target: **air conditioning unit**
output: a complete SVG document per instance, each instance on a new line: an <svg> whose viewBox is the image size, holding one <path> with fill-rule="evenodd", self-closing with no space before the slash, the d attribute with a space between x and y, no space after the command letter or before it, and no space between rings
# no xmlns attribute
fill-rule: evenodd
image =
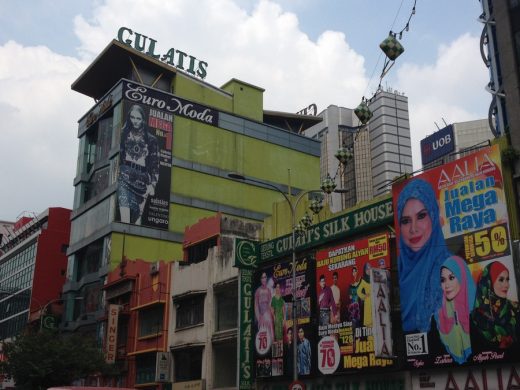
<svg viewBox="0 0 520 390"><path fill-rule="evenodd" d="M157 262L152 263L150 267L150 275L154 275L159 273L160 262L157 261Z"/></svg>

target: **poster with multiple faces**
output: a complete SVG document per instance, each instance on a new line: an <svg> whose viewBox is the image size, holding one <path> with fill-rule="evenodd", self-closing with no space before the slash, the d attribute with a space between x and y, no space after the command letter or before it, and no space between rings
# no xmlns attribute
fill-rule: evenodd
<svg viewBox="0 0 520 390"><path fill-rule="evenodd" d="M387 316L379 315L378 310L389 313L388 288L386 288L386 270L390 268L390 258L389 237L387 232L321 250L316 253L316 315L318 319L317 336L317 368L321 374L326 375L368 368L391 366L394 361L376 352L375 328L379 333L379 339L386 337L384 347L388 353L391 349L391 332L381 333L390 320ZM384 288L380 286L384 281Z"/></svg>
<svg viewBox="0 0 520 390"><path fill-rule="evenodd" d="M311 320L312 314L312 292L311 288L314 284L314 259L311 255L296 259L296 285L293 286L292 260L286 260L264 267L256 271L253 285L254 329L253 336L256 371L256 377L263 378L285 376L292 376L294 365L294 345L296 345L296 367L299 376L304 377L313 371L314 339ZM293 323L293 291L296 298L296 324ZM298 340L294 343L294 331Z"/></svg>
<svg viewBox="0 0 520 390"><path fill-rule="evenodd" d="M518 357L518 296L513 265L508 216L499 147L495 144L396 184L392 187L396 235L401 313L407 365L414 368L452 366L499 362Z"/></svg>
<svg viewBox="0 0 520 390"><path fill-rule="evenodd" d="M169 202L171 175L173 124L173 114L142 104L124 100L123 111L124 120L120 133L120 146L116 220L121 222L163 229L168 229L169 219Z"/></svg>

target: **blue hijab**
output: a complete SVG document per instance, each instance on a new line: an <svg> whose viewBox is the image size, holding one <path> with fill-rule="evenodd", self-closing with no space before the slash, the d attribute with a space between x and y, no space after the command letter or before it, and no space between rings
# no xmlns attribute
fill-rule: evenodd
<svg viewBox="0 0 520 390"><path fill-rule="evenodd" d="M409 199L414 198L422 202L429 214L432 224L432 232L430 238L420 250L415 252L405 244L401 233L399 239L399 251L398 266L400 289L401 313L403 329L405 332L414 331L426 332L430 331L431 318L442 305L442 291L440 281L440 271L442 263L451 255L446 246L439 220L439 209L433 189L429 183L421 179L413 179L405 186L399 195L397 203L398 223L400 224L402 213L406 203Z"/></svg>

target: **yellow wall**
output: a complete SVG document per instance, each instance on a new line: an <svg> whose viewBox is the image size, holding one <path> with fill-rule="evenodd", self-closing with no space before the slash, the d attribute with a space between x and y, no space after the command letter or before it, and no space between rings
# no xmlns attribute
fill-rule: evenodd
<svg viewBox="0 0 520 390"><path fill-rule="evenodd" d="M183 259L182 248L182 244L163 240L154 239L138 236L133 236L128 234L124 235L120 233L113 233L111 237L111 248L109 270L112 271L120 262L123 255L130 260L135 260L139 259L150 262L161 261L159 260L168 262L181 260ZM124 251L123 249L124 242Z"/></svg>
<svg viewBox="0 0 520 390"><path fill-rule="evenodd" d="M233 113L261 122L263 121L263 94L264 90L241 81L236 79L232 79L221 88L233 94Z"/></svg>
<svg viewBox="0 0 520 390"><path fill-rule="evenodd" d="M181 159L195 162L229 171L233 171L262 180L278 183L288 184L288 169L291 169L291 186L298 188L317 188L319 184L319 157L314 156L263 141L176 116L174 130L173 155ZM173 191L177 192L176 188L172 186Z"/></svg>
<svg viewBox="0 0 520 390"><path fill-rule="evenodd" d="M516 240L520 238L520 228L518 218L518 212L516 203L514 200L516 196L515 194L512 173L512 166L506 163L502 162L502 174L504 182L504 189L507 201L507 206L509 218L509 225L510 229L511 239ZM502 151L509 147L509 145L506 136L492 140L492 144L498 144L501 151Z"/></svg>

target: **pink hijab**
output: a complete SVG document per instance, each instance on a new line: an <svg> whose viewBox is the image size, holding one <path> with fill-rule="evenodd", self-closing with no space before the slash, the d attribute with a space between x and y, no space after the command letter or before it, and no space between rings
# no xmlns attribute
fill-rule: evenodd
<svg viewBox="0 0 520 390"><path fill-rule="evenodd" d="M476 286L465 261L461 258L457 256L452 256L445 260L441 267L447 268L455 275L460 285L460 291L453 299L454 305L454 309L457 315L458 321L465 332L468 333L470 329L470 321L469 314L473 308L476 290ZM438 313L438 323L440 331L445 334L449 333L452 329L455 323L455 317L448 317L446 306L446 297L443 291L442 305Z"/></svg>

